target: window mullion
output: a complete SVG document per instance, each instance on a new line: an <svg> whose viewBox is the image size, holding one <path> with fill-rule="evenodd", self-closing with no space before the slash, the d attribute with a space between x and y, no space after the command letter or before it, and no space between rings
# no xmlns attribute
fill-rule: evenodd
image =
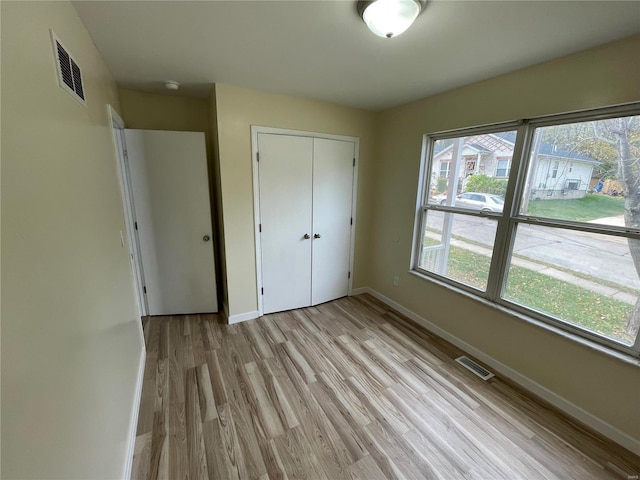
<svg viewBox="0 0 640 480"><path fill-rule="evenodd" d="M423 241L422 234L414 235L414 241L411 264L409 269L419 268L420 258L422 251L422 243ZM415 221L415 227L418 232L424 232L425 224L424 224L426 215L425 215L428 209L426 206L422 206L417 209L417 217Z"/></svg>
<svg viewBox="0 0 640 480"><path fill-rule="evenodd" d="M523 123L518 129L511 164L511 178L516 179L508 183L502 217L498 221L495 240L486 293L486 297L493 301L499 301L506 281L506 273L515 236L516 223L513 219L518 213L519 205L526 179L529 153L532 139L532 130L527 123Z"/></svg>

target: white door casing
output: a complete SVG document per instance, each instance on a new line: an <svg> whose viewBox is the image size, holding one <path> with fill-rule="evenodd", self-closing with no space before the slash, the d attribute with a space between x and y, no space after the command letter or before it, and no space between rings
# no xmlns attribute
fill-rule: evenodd
<svg viewBox="0 0 640 480"><path fill-rule="evenodd" d="M148 307L145 294L143 290L144 284L138 239L134 226L134 213L130 177L125 151L126 152L124 134L125 126L124 122L114 109L108 104L107 111L112 127L112 131L122 198L127 241L129 249L129 255L133 274L134 288L136 296L138 311L140 317L147 315Z"/></svg>
<svg viewBox="0 0 640 480"><path fill-rule="evenodd" d="M163 315L214 312L218 310L212 240L212 230L204 134L199 132L180 132L137 130L125 130L125 135L138 235L142 260L149 315Z"/></svg>
<svg viewBox="0 0 640 480"><path fill-rule="evenodd" d="M298 308L309 305L311 300L311 269L312 225L310 213L312 208L311 200L312 156L313 139L293 136L258 134L258 142L260 155L259 184L259 200L262 212L259 228L261 232L261 242L262 284L263 312L267 313Z"/></svg>
<svg viewBox="0 0 640 480"><path fill-rule="evenodd" d="M349 289L350 260L352 227L351 222L353 180L354 142L316 138L314 142L313 163L313 219L312 274L312 294L311 305L315 305L348 295Z"/></svg>

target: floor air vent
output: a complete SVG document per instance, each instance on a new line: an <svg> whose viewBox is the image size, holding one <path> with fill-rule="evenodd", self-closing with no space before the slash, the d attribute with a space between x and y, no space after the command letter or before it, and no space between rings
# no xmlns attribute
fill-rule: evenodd
<svg viewBox="0 0 640 480"><path fill-rule="evenodd" d="M454 359L459 363L472 372L484 380L488 380L489 378L494 377L494 374L483 367L477 363L465 356L462 356Z"/></svg>
<svg viewBox="0 0 640 480"><path fill-rule="evenodd" d="M52 39L57 70L58 81L60 86L78 101L86 107L86 103L81 71L77 63L52 30L51 37Z"/></svg>

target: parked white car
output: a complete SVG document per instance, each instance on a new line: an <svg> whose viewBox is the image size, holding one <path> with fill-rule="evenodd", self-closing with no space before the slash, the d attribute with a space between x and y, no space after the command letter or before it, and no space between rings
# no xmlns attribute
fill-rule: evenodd
<svg viewBox="0 0 640 480"><path fill-rule="evenodd" d="M486 193L470 192L466 192L456 196L455 206L488 212L502 213L504 204L504 200L502 196Z"/></svg>

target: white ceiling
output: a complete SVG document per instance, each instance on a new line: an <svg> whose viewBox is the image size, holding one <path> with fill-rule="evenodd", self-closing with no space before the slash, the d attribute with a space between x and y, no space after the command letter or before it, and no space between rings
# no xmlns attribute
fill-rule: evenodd
<svg viewBox="0 0 640 480"><path fill-rule="evenodd" d="M212 83L223 83L306 97L374 110L383 109L585 49L640 32L640 1L430 1L409 31L395 38L385 40L370 33L356 12L355 1L236 1L181 1L159 2L131 1L75 1L75 7L119 85L135 89L167 93L162 86L163 79L176 80L183 85L180 95L208 96Z"/></svg>

